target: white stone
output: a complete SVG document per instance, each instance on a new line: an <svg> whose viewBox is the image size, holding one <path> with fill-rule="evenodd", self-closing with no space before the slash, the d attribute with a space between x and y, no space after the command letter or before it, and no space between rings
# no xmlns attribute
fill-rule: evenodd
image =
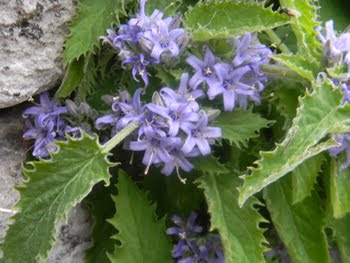
<svg viewBox="0 0 350 263"><path fill-rule="evenodd" d="M62 54L63 50L64 35L68 33L67 24L74 14L75 4L75 0L0 0L0 108L8 107L22 102L28 99L35 94L40 93L53 87L59 83L63 76Z"/></svg>

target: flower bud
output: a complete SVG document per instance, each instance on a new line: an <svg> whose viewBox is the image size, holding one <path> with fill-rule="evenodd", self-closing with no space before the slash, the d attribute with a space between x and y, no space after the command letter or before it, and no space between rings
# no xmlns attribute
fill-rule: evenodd
<svg viewBox="0 0 350 263"><path fill-rule="evenodd" d="M75 103L71 100L70 99L66 99L66 101L65 101L67 109L70 114L74 116L79 116L79 110Z"/></svg>

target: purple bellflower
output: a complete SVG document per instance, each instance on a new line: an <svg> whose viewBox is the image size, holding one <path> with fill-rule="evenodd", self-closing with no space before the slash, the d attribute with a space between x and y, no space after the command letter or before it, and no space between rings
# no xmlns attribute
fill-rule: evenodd
<svg viewBox="0 0 350 263"><path fill-rule="evenodd" d="M209 89L212 89L220 86L220 83L217 74L216 70L217 60L215 56L207 46L205 49L205 53L203 61L192 55L187 58L186 61L195 71L195 74L190 78L189 85L195 90L200 84L205 83L208 85Z"/></svg>
<svg viewBox="0 0 350 263"><path fill-rule="evenodd" d="M174 247L172 251L172 255L176 263L199 263L203 262L212 263L223 263L225 262L220 236L216 234L209 234L204 237L203 234L203 227L195 224L195 221L198 215L194 212L192 212L187 220L183 220L180 216L176 215L172 216L172 221L178 226L168 228L166 233L173 236L177 239L177 243Z"/></svg>
<svg viewBox="0 0 350 263"><path fill-rule="evenodd" d="M323 29L320 25L317 30L319 33L319 37L321 41L324 45L324 54L328 63L333 64L342 64L344 63L350 66L350 32L344 32L338 36L334 29L333 22L334 21L330 20L326 22L326 25L324 30L324 34L322 34ZM350 67L349 70L350 73Z"/></svg>
<svg viewBox="0 0 350 263"><path fill-rule="evenodd" d="M171 17L163 18L163 13L156 9L150 16L146 16L145 9L146 0L140 0L140 10L136 17L130 19L127 24L121 24L117 34L113 29L107 29L107 36L101 37L105 43L110 44L116 51L122 61L122 66L129 65L132 67L132 73L133 77L137 82L140 75L146 87L149 85L147 68L152 65L169 62L169 58L177 57L187 44L188 37L184 29L179 28L180 24L179 17L173 18Z"/></svg>
<svg viewBox="0 0 350 263"><path fill-rule="evenodd" d="M260 71L260 65L269 63L270 57L272 53L270 49L258 42L254 34L246 34L240 38L236 38L232 42L235 46L235 54L231 63L220 62L211 51L207 47L203 62L194 56L190 56L187 61L196 72L190 81L190 85L195 89L204 82L208 85L207 95L210 100L214 99L218 96L222 94L223 98L225 111L231 111L237 106L246 109L250 100L258 104L261 102L260 95L264 88L264 82L268 79Z"/></svg>
<svg viewBox="0 0 350 263"><path fill-rule="evenodd" d="M35 141L32 155L38 158L44 158L49 157L49 151L53 152L57 150L57 147L51 143L61 140L65 140L65 133L71 133L75 136L80 136L79 128L73 128L67 124L61 117L67 113L67 107L63 106L60 106L58 102L54 100L50 100L48 93L47 92L40 94L40 103L25 110L22 115L25 120L25 124L28 129L22 137L27 140L34 139Z"/></svg>
<svg viewBox="0 0 350 263"><path fill-rule="evenodd" d="M350 32L345 32L339 35L335 32L334 28L334 24L332 20L326 22L325 28L320 27L316 30L319 32L319 37L321 41L324 45L324 55L328 66L330 67L346 65L347 67L347 74L345 74L339 78L331 78L331 79L335 85L339 86L344 95L343 103L350 103L350 85L348 84L350 79ZM342 134L336 134L335 139L339 144L339 146L334 147L329 150L329 154L334 157L343 152L345 152L346 157L346 161L342 166L342 168L346 168L350 167L350 133L344 133ZM324 73L320 73L320 75L327 75Z"/></svg>
<svg viewBox="0 0 350 263"><path fill-rule="evenodd" d="M96 120L96 128L101 129L107 126L112 126L112 136L130 123L137 121L141 125L125 146L128 149L132 151L144 151L142 163L146 166L145 174L147 174L151 165L163 166L161 172L166 175L171 175L175 169L177 175L181 182L185 183L186 180L180 176L180 169L188 172L192 170L193 166L187 159L202 155L206 155L210 153L210 144L214 143L214 139L221 137L221 132L220 128L212 127L208 127L208 115L203 111L201 111L196 99L204 95L203 91L191 89L188 85L189 74L184 73L181 78L178 90L174 90L167 87L161 88L159 95L156 91L153 96L153 101L144 105L141 102L141 97L142 89L137 89L131 102L130 95L125 96L124 100L120 94L113 100L109 100L112 106L112 112Z"/></svg>

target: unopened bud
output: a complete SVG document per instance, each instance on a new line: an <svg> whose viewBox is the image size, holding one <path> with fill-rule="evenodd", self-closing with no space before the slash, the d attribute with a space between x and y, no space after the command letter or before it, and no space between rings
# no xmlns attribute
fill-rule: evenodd
<svg viewBox="0 0 350 263"><path fill-rule="evenodd" d="M71 100L70 99L66 99L66 101L65 101L67 109L70 114L74 116L79 116L79 110L75 103Z"/></svg>

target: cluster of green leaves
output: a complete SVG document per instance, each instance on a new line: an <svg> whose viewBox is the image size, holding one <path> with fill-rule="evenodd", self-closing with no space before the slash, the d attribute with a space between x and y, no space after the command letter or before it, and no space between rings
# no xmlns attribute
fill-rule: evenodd
<svg viewBox="0 0 350 263"><path fill-rule="evenodd" d="M334 242L344 263L350 261L350 213L350 171L342 168L343 158L330 158L325 151L337 145L333 134L350 131L350 106L342 103L342 92L327 79L316 78L319 72L326 71L322 62L322 49L315 30L318 25L317 4L311 0L279 0L281 7L291 11L291 17L254 1L194 1L148 0L147 13L151 13L154 8L163 9L169 16L178 11L185 12L183 22L194 43L216 43L219 51L225 40L250 32L266 32L272 44L281 45L273 28L282 27L294 34L297 48L294 54L286 46L280 47L281 53L274 55L274 60L283 63L262 70L281 79L272 82L266 90L264 103L260 107L220 114L212 124L222 129L222 139L214 148L214 156L193 159L196 170L187 175L187 185L182 184L175 176L167 177L161 175L158 168L151 169L146 179L142 174L142 166L128 164L122 149L114 147L137 128L137 124L130 125L105 144L100 146L98 137L85 134L79 139L68 138L67 142L58 142L59 151L51 154L51 159L31 162L23 166L23 172L27 179L19 189L20 199L16 206L17 212L1 247L3 256L0 262L9 263L25 262L32 263L45 260L55 241L58 221L65 220L69 210L80 202L87 202L96 221L92 234L93 245L86 253L86 262L171 262L172 242L165 232L171 215L176 213L185 216L194 210L208 218L209 231L217 231L221 236L226 262L242 263L265 262L264 253L282 240L292 262L331 262L328 251ZM70 26L71 34L67 36L63 58L67 73L55 96L64 98L75 95L81 100L86 100L97 110L102 110L98 96L116 91L116 85L133 90L135 85L128 74L118 68L115 55L109 48L99 47L99 37L105 33L106 28L119 25L122 18L135 12L136 0L81 0L75 17ZM157 68L151 83L176 86L179 74L173 70ZM332 230L332 236L326 234L326 227ZM287 75L291 80L283 80Z"/></svg>

